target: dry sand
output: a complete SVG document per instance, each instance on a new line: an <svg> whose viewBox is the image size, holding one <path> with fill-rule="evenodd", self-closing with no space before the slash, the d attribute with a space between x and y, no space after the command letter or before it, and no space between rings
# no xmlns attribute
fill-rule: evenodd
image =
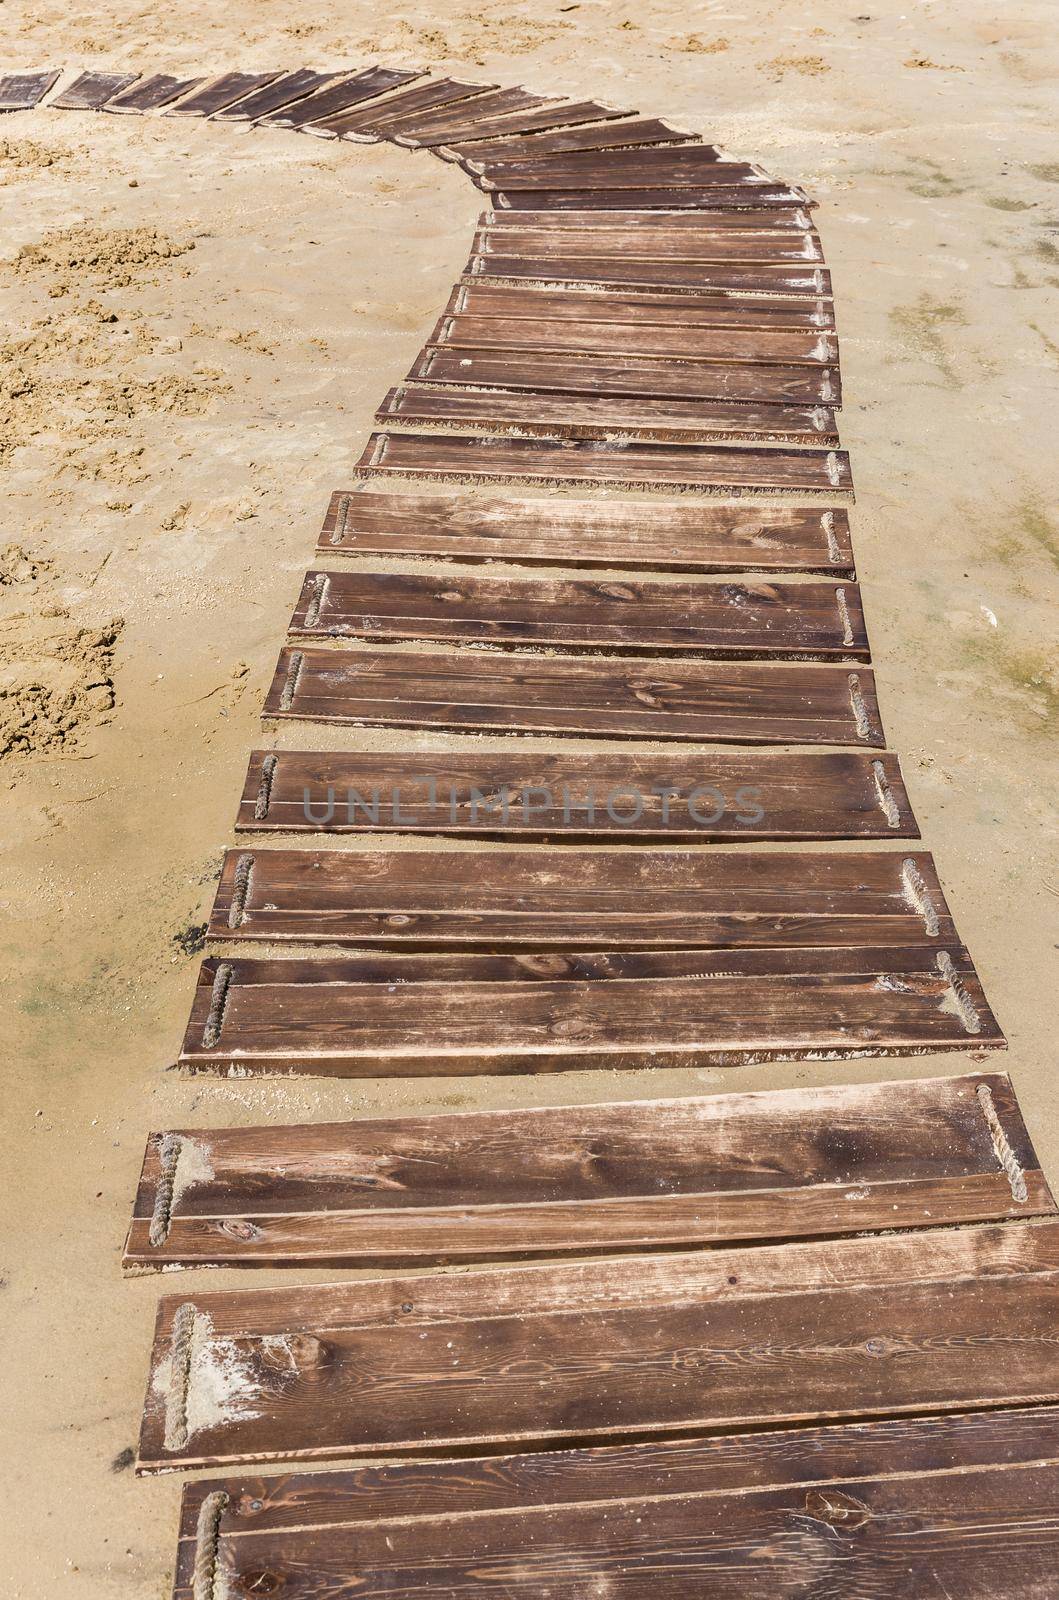
<svg viewBox="0 0 1059 1600"><path fill-rule="evenodd" d="M2 515L0 526L0 709L6 1130L2 1306L8 1493L0 1566L12 1597L159 1600L168 1593L178 1480L136 1482L130 1473L156 1298L173 1280L120 1278L119 1253L146 1132L157 1127L640 1096L959 1071L956 1058L441 1083L213 1083L166 1076L188 1009L202 924L278 647L330 490L348 476L384 390L402 375L461 266L478 199L461 177L425 156L191 123L41 111L0 119ZM1059 540L1053 469L1059 221L1053 8L1042 4L791 5L459 5L433 0L411 20L323 0L311 10L260 0L150 10L128 3L16 9L0 5L2 67L353 65L374 55L635 105L706 133L811 189L835 278L848 400L842 425L860 491L854 529L887 727L958 921L1011 1043L1008 1062L1053 1185L1059 1181L1055 1077L1055 592ZM447 748L445 737L364 733L349 747ZM188 1273L187 1291L220 1279Z"/></svg>

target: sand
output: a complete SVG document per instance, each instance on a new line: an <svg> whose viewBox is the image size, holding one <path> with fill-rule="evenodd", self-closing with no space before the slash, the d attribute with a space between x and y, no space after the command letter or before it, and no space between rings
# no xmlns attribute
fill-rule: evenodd
<svg viewBox="0 0 1059 1600"><path fill-rule="evenodd" d="M136 1483L131 1469L156 1300L174 1279L121 1279L118 1259L146 1133L151 1128L627 1097L932 1074L970 1064L954 1058L460 1082L202 1082L167 1074L189 1008L199 938L278 647L328 499L362 449L375 403L406 370L463 261L478 199L457 173L421 155L182 122L37 111L0 121L1 339L0 688L6 1179L1 1269L8 1504L0 1561L12 1597L159 1600L169 1592L179 1478ZM0 9L3 66L196 67L353 64L376 55L627 104L670 117L810 188L835 278L847 400L842 425L858 484L855 535L886 725L957 919L1011 1043L1007 1059L1052 1183L1059 1182L1053 958L1059 879L1055 847L1055 593L1059 538L1053 463L1059 208L1052 7L955 1L906 7L669 5L466 6L431 0L410 20L323 0L305 18L271 0L159 10L106 0L94 8ZM445 735L333 735L349 748L452 749ZM189 1293L220 1279L196 1272L178 1280Z"/></svg>

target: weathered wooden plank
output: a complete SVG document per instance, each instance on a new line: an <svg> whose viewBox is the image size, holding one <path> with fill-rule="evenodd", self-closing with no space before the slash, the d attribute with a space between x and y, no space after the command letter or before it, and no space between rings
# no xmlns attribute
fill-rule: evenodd
<svg viewBox="0 0 1059 1600"><path fill-rule="evenodd" d="M469 106L475 98L495 89L496 84L473 84L453 79L441 78L419 82L410 87L397 89L382 102L328 120L327 126L340 137L371 142L391 137L419 121L431 109L465 103Z"/></svg>
<svg viewBox="0 0 1059 1600"><path fill-rule="evenodd" d="M342 73L323 73L308 69L298 69L287 73L257 91L214 114L216 121L256 121L285 106L289 106L334 83L347 75Z"/></svg>
<svg viewBox="0 0 1059 1600"><path fill-rule="evenodd" d="M554 353L426 347L416 359L408 378L437 384L518 389L617 396L632 395L658 399L671 398L836 408L843 398L838 366L793 365L789 366L725 365L718 362L669 360L657 357L582 355L575 361Z"/></svg>
<svg viewBox="0 0 1059 1600"><path fill-rule="evenodd" d="M48 103L53 109L101 110L107 100L136 81L140 74L136 72L85 71Z"/></svg>
<svg viewBox="0 0 1059 1600"><path fill-rule="evenodd" d="M952 950L959 944L931 857L927 853L646 851L565 850L560 854L500 847L485 852L439 851L234 850L227 852L209 925L211 937L313 943L520 948L681 947L743 949L926 947L934 951ZM980 1034L990 1030L979 1009ZM963 1014L973 1027L973 1004Z"/></svg>
<svg viewBox="0 0 1059 1600"><path fill-rule="evenodd" d="M551 231L535 226L522 229L488 227L477 230L473 247L476 253L516 258L553 259L560 263L585 257L602 262L632 260L677 262L755 262L763 265L808 262L823 264L823 253L817 233L803 229L715 227L678 231L663 227L580 227L562 231ZM745 213L733 212L728 217L741 220Z"/></svg>
<svg viewBox="0 0 1059 1600"><path fill-rule="evenodd" d="M431 1116L303 1126L172 1130L149 1136L123 1257L126 1269L211 1265L416 1265L492 1258L804 1237L985 1221L1056 1212L1007 1075L995 1074L604 1105ZM1004 1151L1012 1175L999 1162L997 1145Z"/></svg>
<svg viewBox="0 0 1059 1600"><path fill-rule="evenodd" d="M660 120L652 118L634 118L624 122L587 125L556 131L499 137L483 127L458 142L445 141L438 151L443 156L459 159L461 165L469 165L476 160L530 160L563 152L590 151L655 145L676 146L703 143L700 135L679 130Z"/></svg>
<svg viewBox="0 0 1059 1600"><path fill-rule="evenodd" d="M836 323L832 301L820 299L803 303L779 303L750 296L740 298L710 295L663 296L644 292L570 288L558 290L485 283L468 278L455 286L446 307L446 315L465 314L511 320L582 321L627 324L642 327L833 331Z"/></svg>
<svg viewBox="0 0 1059 1600"><path fill-rule="evenodd" d="M59 70L0 75L0 113L32 109L39 103L58 80L61 74Z"/></svg>
<svg viewBox="0 0 1059 1600"><path fill-rule="evenodd" d="M436 112L428 111L409 128L394 138L394 142L410 148L441 143L449 137L471 138L475 130L495 117L554 104L554 97L538 95L519 87L494 89L476 96L462 111L459 102L454 107L442 106Z"/></svg>
<svg viewBox="0 0 1059 1600"><path fill-rule="evenodd" d="M589 354L604 358L615 356L644 356L691 362L709 361L726 365L809 366L835 366L840 358L836 334L823 330L777 329L746 329L659 325L595 320L591 296L587 296L579 319L512 317L473 313L443 314L428 337L428 344L439 348L502 350Z"/></svg>
<svg viewBox="0 0 1059 1600"><path fill-rule="evenodd" d="M140 78L128 89L111 97L99 108L109 113L128 114L141 114L167 106L199 86L205 81L202 77L180 78L165 74L154 74Z"/></svg>
<svg viewBox="0 0 1059 1600"><path fill-rule="evenodd" d="M602 737L699 740L720 743L765 743L881 746L884 742L871 671L841 667L666 660L664 673L640 659L502 654L474 652L436 654L359 650L285 650L280 657L264 709L265 716L355 725L452 729L467 732L531 732Z"/></svg>
<svg viewBox="0 0 1059 1600"><path fill-rule="evenodd" d="M473 561L493 559L576 565L630 566L705 572L798 571L853 578L854 564L848 513L842 509L792 508L782 504L717 506L684 502L653 503L648 518L640 501L501 498L462 494L379 494L363 488L358 491L338 489L331 496L318 543L321 553L448 556Z"/></svg>
<svg viewBox="0 0 1059 1600"><path fill-rule="evenodd" d="M293 636L309 638L429 639L506 646L529 644L559 647L773 658L868 660L869 650L859 592L856 584L805 583L614 580L590 577L568 580L447 575L444 579L416 574L357 571L308 572L289 627Z"/></svg>
<svg viewBox="0 0 1059 1600"><path fill-rule="evenodd" d="M1059 1487L1058 1410L1036 1407L730 1435L717 1438L376 1466L338 1471L199 1481L184 1488L174 1600L202 1600L192 1589L196 1569L220 1573L230 1593L250 1593L264 1578L291 1600L333 1600L352 1571L360 1595L398 1600L493 1595L499 1583L514 1600L537 1600L560 1589L569 1600L594 1600L618 1587L626 1600L676 1600L707 1593L713 1600L800 1600L814 1592L968 1600L1049 1600L1059 1544L1053 1510Z"/></svg>
<svg viewBox="0 0 1059 1600"><path fill-rule="evenodd" d="M720 440L839 445L835 412L830 408L711 403L694 400L555 395L411 383L389 391L374 417L383 426L443 429L446 433L477 432L516 437L609 439L674 444L692 444Z"/></svg>
<svg viewBox="0 0 1059 1600"><path fill-rule="evenodd" d="M639 209L662 212L686 209L703 211L787 207L798 209L811 208L814 204L800 188L763 182L758 184L706 185L647 188L534 189L489 191L493 204L498 208L513 210L560 209L628 209L632 194Z"/></svg>
<svg viewBox="0 0 1059 1600"><path fill-rule="evenodd" d="M586 192L690 187L705 189L729 185L774 186L778 183L757 164L723 158L713 145L692 144L684 147L636 148L613 151L549 155L532 160L500 161L488 155L468 161L467 169L484 190L510 193L565 190Z"/></svg>
<svg viewBox="0 0 1059 1600"><path fill-rule="evenodd" d="M332 136L325 126L318 125L364 101L422 77L423 71L388 69L373 67L341 80L324 89L258 118L258 124L304 130L321 135Z"/></svg>
<svg viewBox="0 0 1059 1600"><path fill-rule="evenodd" d="M168 116L185 116L208 117L243 99L277 80L281 75L279 71L248 73L234 71L206 81L201 89L164 113Z"/></svg>
<svg viewBox="0 0 1059 1600"><path fill-rule="evenodd" d="M179 1063L194 1070L239 1076L266 1074L366 1077L549 1073L565 1070L722 1067L779 1059L904 1055L1004 1045L966 953L958 944L940 953L920 947L649 952L625 958L610 952L582 959L568 954L530 958L531 970L506 975L503 957L406 955L382 965L374 957L318 962L231 962L204 964Z"/></svg>
<svg viewBox="0 0 1059 1600"><path fill-rule="evenodd" d="M474 435L378 432L371 436L357 464L357 473L369 477L392 474L427 480L446 479L463 482L509 481L590 486L613 483L632 488L664 486L720 494L753 493L792 493L850 499L853 488L847 452L833 449L756 448L752 445L639 443L624 440L491 438ZM762 368L762 372L790 370Z"/></svg>
<svg viewBox="0 0 1059 1600"><path fill-rule="evenodd" d="M676 211L663 216L649 210L635 209L602 212L592 209L565 211L527 209L517 212L488 208L480 214L478 225L480 229L511 231L531 230L552 233L581 229L609 231L616 228L653 233L712 232L723 230L743 232L761 230L772 232L784 230L816 231L808 210L780 211L773 213L697 211Z"/></svg>
<svg viewBox="0 0 1059 1600"><path fill-rule="evenodd" d="M553 104L497 116L489 119L487 128L483 126L479 131L479 139L493 139L510 135L518 135L577 127L582 125L633 119L637 113L626 108L620 108L589 100L583 101L557 102ZM438 148L444 154L444 143Z"/></svg>
<svg viewBox="0 0 1059 1600"><path fill-rule="evenodd" d="M1059 1306L1059 1223L1049 1219L906 1234L543 1266L504 1267L486 1272L166 1297L160 1304L140 1445L140 1470L284 1457L290 1459L712 1430L756 1424L1059 1400L1054 1324Z"/></svg>
<svg viewBox="0 0 1059 1600"><path fill-rule="evenodd" d="M677 840L806 840L920 837L896 756L863 753L715 752L710 755L488 752L476 751L441 755L258 750L252 753L237 817L237 831L330 833L379 832L478 836Z"/></svg>
<svg viewBox="0 0 1059 1600"><path fill-rule="evenodd" d="M820 267L775 266L766 262L729 265L718 263L583 257L532 257L474 253L469 259L464 274L473 280L483 278L559 287L569 285L627 287L669 294L769 295L785 299L804 297L831 297L831 273Z"/></svg>

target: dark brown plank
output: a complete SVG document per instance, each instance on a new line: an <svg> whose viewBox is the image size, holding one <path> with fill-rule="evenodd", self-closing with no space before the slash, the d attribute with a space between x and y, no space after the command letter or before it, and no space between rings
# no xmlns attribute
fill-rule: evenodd
<svg viewBox="0 0 1059 1600"><path fill-rule="evenodd" d="M61 74L58 69L31 73L0 75L0 113L32 109L39 103L58 80Z"/></svg>
<svg viewBox="0 0 1059 1600"><path fill-rule="evenodd" d="M635 1600L672 1600L707 1594L714 1600L802 1600L826 1582L825 1593L948 1600L1050 1600L1058 1547L1053 1505L1059 1488L1058 1410L1035 1407L729 1435L717 1438L365 1467L340 1471L199 1481L184 1488L174 1600L202 1600L191 1589L196 1568L223 1573L232 1593L252 1592L265 1574L289 1600L332 1600L352 1570L361 1595L395 1600L492 1595L501 1572L505 1595L530 1600L555 1592L557 1572L568 1600L598 1600L604 1590Z"/></svg>
<svg viewBox="0 0 1059 1600"><path fill-rule="evenodd" d="M756 1424L1048 1401L1059 1399L1054 1323L1059 1305L1059 1223L1046 1219L897 1235L542 1266L505 1267L487 1272L166 1297L160 1304L140 1446L140 1470L275 1458L290 1459L712 1430Z"/></svg>
<svg viewBox="0 0 1059 1600"><path fill-rule="evenodd" d="M846 667L666 660L664 674L641 659L482 653L423 654L419 651L285 650L281 655L263 712L266 716L355 725L451 729L466 732L532 732L612 738L684 739L724 743L883 745L873 674L863 668L851 674Z"/></svg>
<svg viewBox="0 0 1059 1600"><path fill-rule="evenodd" d="M140 78L128 89L110 98L101 108L105 112L128 114L142 114L168 105L191 91L204 82L203 77L180 78L164 74L154 74Z"/></svg>
<svg viewBox="0 0 1059 1600"><path fill-rule="evenodd" d="M848 454L840 450L793 449L715 444L661 444L585 439L556 440L377 432L370 437L355 470L365 476L392 474L427 480L446 479L463 482L503 481L590 486L616 484L631 488L673 487L719 494L756 493L793 493L838 499L853 496ZM760 368L764 372L791 370Z"/></svg>
<svg viewBox="0 0 1059 1600"><path fill-rule="evenodd" d="M569 289L557 290L484 283L469 278L455 287L446 308L446 315L465 314L511 320L582 321L627 324L643 327L833 331L835 323L833 302L823 299L802 303L779 303L754 297L740 298L710 295L661 296L657 294L607 290Z"/></svg>
<svg viewBox="0 0 1059 1600"><path fill-rule="evenodd" d="M290 105L286 105L257 119L260 125L299 129L320 134L328 133L326 129L315 125L323 119L335 116L365 100L370 99L422 77L422 71L388 69L373 67L357 73Z"/></svg>
<svg viewBox="0 0 1059 1600"><path fill-rule="evenodd" d="M639 188L533 189L490 191L492 202L498 208L521 211L589 208L603 210L628 208L632 194L639 209L663 212L686 208L700 211L779 208L805 209L814 204L800 188L762 182L754 185L745 184Z"/></svg>
<svg viewBox="0 0 1059 1600"><path fill-rule="evenodd" d="M469 259L464 274L473 280L481 278L547 286L607 286L664 292L671 297L683 294L762 294L784 299L831 296L831 273L820 267L775 266L768 263L725 265L718 263L583 257L531 257L475 253Z"/></svg>
<svg viewBox="0 0 1059 1600"><path fill-rule="evenodd" d="M932 859L927 853L866 852L564 851L561 861L539 849L496 848L485 852L441 851L232 850L226 854L208 931L223 939L502 948L690 947L747 950L924 947L939 952L959 945ZM982 1033L992 1025L979 1014Z"/></svg>
<svg viewBox="0 0 1059 1600"><path fill-rule="evenodd" d="M281 108L295 103L345 77L343 73L323 73L308 69L298 69L287 73L241 100L215 113L215 119L223 121L253 121L258 120Z"/></svg>
<svg viewBox="0 0 1059 1600"><path fill-rule="evenodd" d="M418 121L431 109L465 103L470 105L476 97L495 89L495 84L473 84L453 79L442 78L418 82L414 86L398 89L376 104L328 120L326 125L340 137L371 142L403 132Z"/></svg>
<svg viewBox="0 0 1059 1600"><path fill-rule="evenodd" d="M380 832L477 836L675 840L802 840L920 837L896 756L853 752L818 754L748 751L687 755L527 753L508 750L437 755L258 750L252 753L236 822L237 831L333 833Z"/></svg>
<svg viewBox="0 0 1059 1600"><path fill-rule="evenodd" d="M394 142L410 148L437 144L451 137L469 139L480 126L487 125L493 118L556 104L553 97L538 95L519 87L498 88L476 96L461 110L460 103L439 108L436 113L428 111L403 133L396 136Z"/></svg>
<svg viewBox="0 0 1059 1600"><path fill-rule="evenodd" d="M474 386L617 396L632 395L658 399L675 398L785 405L836 407L842 402L839 367L727 365L701 361L668 360L656 357L584 355L575 361L554 354L517 351L461 349L428 346L417 358L408 377L414 380Z"/></svg>
<svg viewBox="0 0 1059 1600"><path fill-rule="evenodd" d="M714 232L724 230L743 232L762 230L770 232L785 230L815 231L808 210L780 211L773 213L697 211L676 211L661 217L653 211L633 208L602 213L592 208L565 212L545 209L514 212L490 208L481 213L478 224L480 229L524 231L528 229L555 234L580 229L609 231L615 228L654 233Z"/></svg>
<svg viewBox="0 0 1059 1600"><path fill-rule="evenodd" d="M661 120L650 118L634 118L624 122L589 125L549 132L509 136L490 135L489 129L480 129L456 143L446 141L441 147L441 155L460 159L460 164L471 167L476 160L530 160L563 152L590 151L655 145L678 146L702 143L701 136L676 129Z"/></svg>
<svg viewBox="0 0 1059 1600"><path fill-rule="evenodd" d="M1006 1074L655 1101L295 1126L171 1130L149 1136L123 1259L126 1269L206 1265L417 1265L492 1258L788 1238L999 1220L1056 1211ZM999 1124L1010 1173L999 1161L993 1130Z"/></svg>
<svg viewBox="0 0 1059 1600"><path fill-rule="evenodd" d="M835 366L839 359L838 337L824 330L748 329L657 325L595 320L590 295L579 318L520 318L472 313L444 314L428 337L428 344L442 348L501 350L591 354L605 359L614 356L643 356L691 362L709 361L726 365L809 366Z"/></svg>
<svg viewBox="0 0 1059 1600"><path fill-rule="evenodd" d="M752 262L764 265L808 262L822 264L824 257L817 233L804 229L715 227L678 231L668 227L584 226L554 232L535 225L522 228L478 228L473 249L479 254L532 259L554 259L560 263L584 257L604 262L633 260L677 262ZM741 219L745 213L732 212L729 218Z"/></svg>
<svg viewBox="0 0 1059 1600"><path fill-rule="evenodd" d="M294 637L441 640L507 646L530 644L562 647L781 659L785 657L867 660L870 652L856 584L751 582L649 582L644 580L509 578L446 575L444 579L414 574L357 571L308 572L289 629Z"/></svg>
<svg viewBox="0 0 1059 1600"><path fill-rule="evenodd" d="M821 1056L891 1056L1004 1045L965 950L956 944L941 954L921 945L913 947L648 952L627 957L612 953L581 958L570 953L528 958L530 970L504 976L505 960L497 956L401 956L381 965L375 957L319 962L204 963L180 1060L187 1069L239 1076L265 1074L366 1077L549 1073L566 1070L719 1067Z"/></svg>
<svg viewBox="0 0 1059 1600"><path fill-rule="evenodd" d="M233 71L214 79L208 80L200 90L166 112L166 116L185 116L208 117L243 99L277 80L281 75L278 71L251 73Z"/></svg>
<svg viewBox="0 0 1059 1600"><path fill-rule="evenodd" d="M602 103L589 100L557 103L496 116L478 130L480 140L576 127L583 125L631 119L637 114L628 109L609 106Z"/></svg>
<svg viewBox="0 0 1059 1600"><path fill-rule="evenodd" d="M48 103L54 109L101 110L107 100L136 81L140 74L136 72L85 71Z"/></svg>
<svg viewBox="0 0 1059 1600"><path fill-rule="evenodd" d="M704 572L797 571L853 578L854 562L847 511L841 509L793 508L780 504L719 506L681 502L652 504L648 518L640 501L504 498L462 494L381 494L362 488L358 491L339 489L332 494L317 547L323 553L447 556L472 561L495 559L575 565L627 566Z"/></svg>
<svg viewBox="0 0 1059 1600"><path fill-rule="evenodd" d="M776 182L757 164L723 158L714 146L694 143L687 146L549 155L530 161L504 161L485 155L468 163L468 169L482 188L495 192L581 190L586 192L690 187L706 189L728 185L776 186Z"/></svg>
<svg viewBox="0 0 1059 1600"><path fill-rule="evenodd" d="M725 440L838 446L839 440L835 412L831 408L709 403L697 400L589 397L408 384L389 391L374 417L383 427L440 428L447 433L476 432L515 437L608 439L673 444L691 444Z"/></svg>

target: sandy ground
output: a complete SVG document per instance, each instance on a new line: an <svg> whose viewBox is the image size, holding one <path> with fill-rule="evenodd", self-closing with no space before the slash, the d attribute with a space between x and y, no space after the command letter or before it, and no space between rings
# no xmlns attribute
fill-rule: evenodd
<svg viewBox="0 0 1059 1600"><path fill-rule="evenodd" d="M11 1596L157 1600L168 1593L179 1480L135 1481L130 1469L159 1279L121 1280L118 1256L148 1128L639 1096L958 1071L963 1058L464 1082L214 1083L166 1075L187 1015L203 921L278 647L330 490L348 476L384 390L404 373L463 261L478 198L458 175L423 156L202 125L41 112L0 119L0 473L0 704L6 1144L2 1307L8 1491L1 1564ZM0 0L0 67L341 65L380 56L631 104L704 132L811 189L835 276L847 397L843 429L860 491L854 530L886 722L955 913L1012 1046L1007 1059L1047 1169L1059 1183L1054 1044L1055 838L1055 581L1059 548L1053 476L1059 173L1054 146L1054 16L1045 4L849 4L699 5L458 5L441 0L383 22L364 4L285 7L272 0L150 9L128 3L24 9ZM445 737L364 733L349 748L445 748ZM219 1278L182 1277L188 1291Z"/></svg>

